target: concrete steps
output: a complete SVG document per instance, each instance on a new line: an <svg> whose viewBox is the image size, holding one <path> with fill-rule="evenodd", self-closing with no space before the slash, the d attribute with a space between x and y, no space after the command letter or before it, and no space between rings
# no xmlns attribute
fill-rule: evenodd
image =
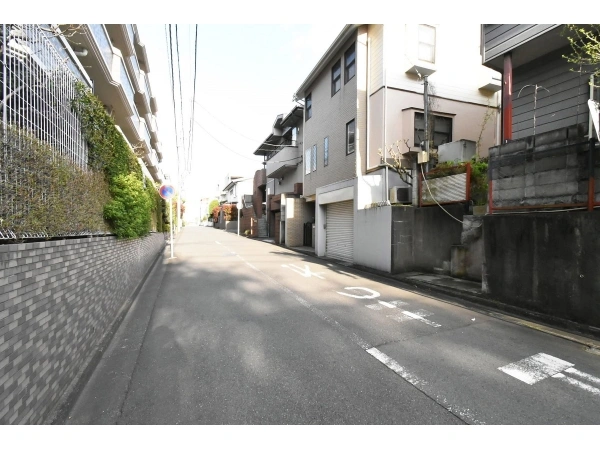
<svg viewBox="0 0 600 450"><path fill-rule="evenodd" d="M258 219L258 237L260 238L264 238L268 237L268 232L267 227L266 216L262 216L262 217Z"/></svg>

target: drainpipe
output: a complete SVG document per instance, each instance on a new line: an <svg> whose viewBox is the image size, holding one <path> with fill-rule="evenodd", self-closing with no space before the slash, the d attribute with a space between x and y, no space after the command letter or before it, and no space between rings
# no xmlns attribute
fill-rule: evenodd
<svg viewBox="0 0 600 450"><path fill-rule="evenodd" d="M386 143L387 125L386 127L387 121L387 67L384 70L384 88L383 111L383 130L384 164L387 160L387 147ZM388 169L387 164L385 164L384 175L384 186L385 192L384 196L386 202L389 200L388 174Z"/></svg>

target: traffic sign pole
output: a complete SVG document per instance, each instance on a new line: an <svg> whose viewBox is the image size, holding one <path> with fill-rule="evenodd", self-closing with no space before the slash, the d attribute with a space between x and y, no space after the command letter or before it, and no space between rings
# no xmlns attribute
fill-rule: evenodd
<svg viewBox="0 0 600 450"><path fill-rule="evenodd" d="M168 184L163 184L159 190L159 195L165 200L169 200L170 224L170 239L171 255L171 259L174 258L174 248L173 225L173 217L172 198L174 195L175 191L174 187Z"/></svg>
<svg viewBox="0 0 600 450"><path fill-rule="evenodd" d="M174 258L174 247L173 226L173 216L172 199L169 199L170 220L170 241L171 255L171 259Z"/></svg>

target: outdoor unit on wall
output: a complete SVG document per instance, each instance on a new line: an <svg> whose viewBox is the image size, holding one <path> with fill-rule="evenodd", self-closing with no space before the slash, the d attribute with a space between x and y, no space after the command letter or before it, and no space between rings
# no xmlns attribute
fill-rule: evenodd
<svg viewBox="0 0 600 450"><path fill-rule="evenodd" d="M408 204L412 203L412 195L411 188L406 186L395 186L390 189L389 195L390 203L395 203Z"/></svg>

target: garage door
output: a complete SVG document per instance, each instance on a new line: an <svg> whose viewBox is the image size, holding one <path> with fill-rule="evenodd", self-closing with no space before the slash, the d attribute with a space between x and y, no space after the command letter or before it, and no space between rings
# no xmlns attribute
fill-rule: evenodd
<svg viewBox="0 0 600 450"><path fill-rule="evenodd" d="M332 258L337 259L351 263L353 262L353 200L336 203L327 204L326 219L326 256Z"/></svg>

